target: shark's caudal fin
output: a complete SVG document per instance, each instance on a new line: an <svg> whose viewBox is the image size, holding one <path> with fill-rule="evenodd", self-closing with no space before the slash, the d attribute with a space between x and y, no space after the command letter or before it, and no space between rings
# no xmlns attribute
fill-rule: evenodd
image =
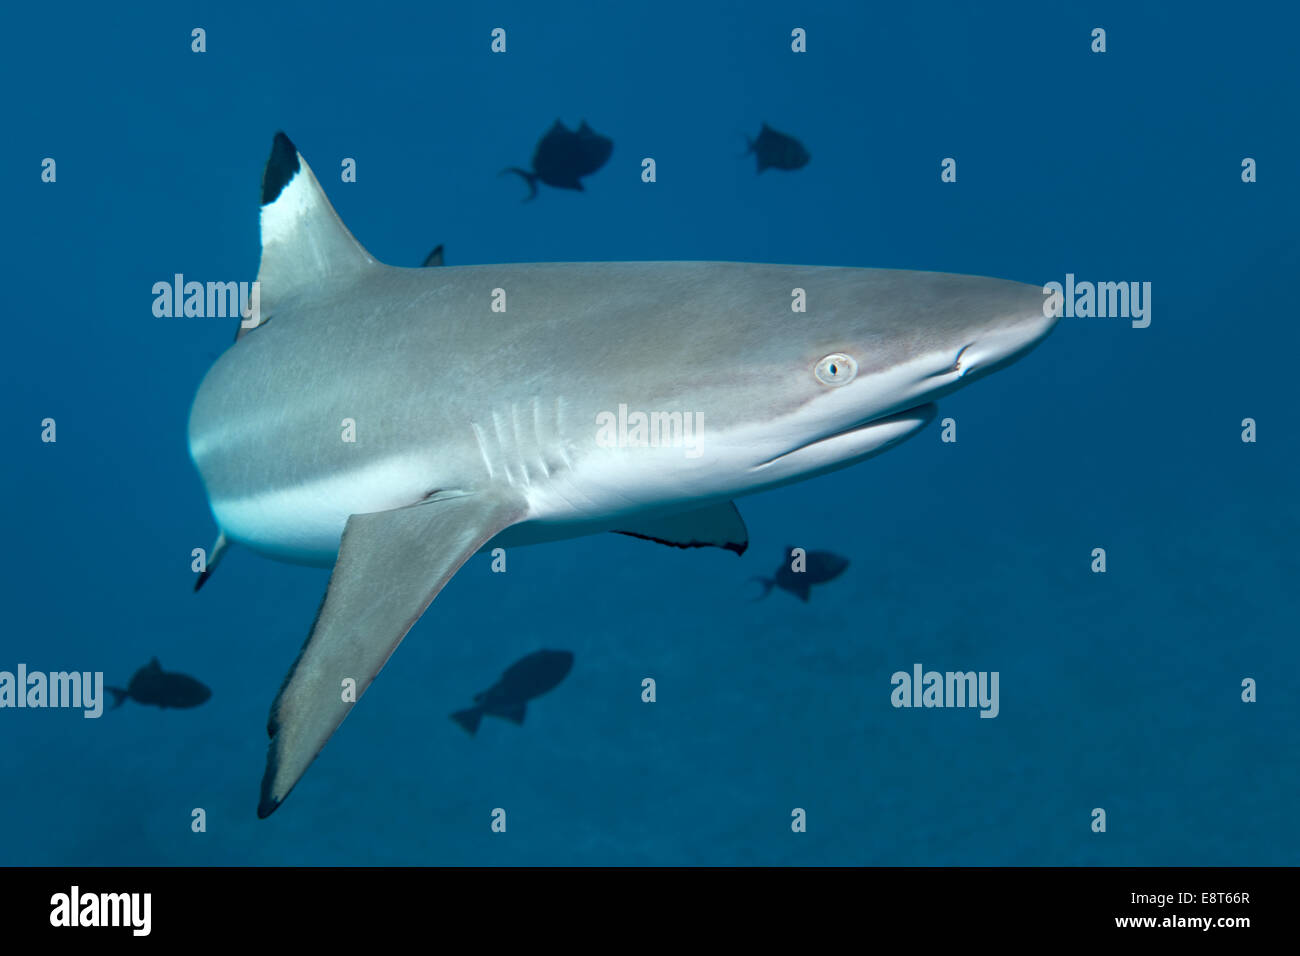
<svg viewBox="0 0 1300 956"><path fill-rule="evenodd" d="M344 226L304 159L283 132L277 132L263 175L261 202L261 227L262 255L258 275L261 320L265 321L281 303L301 293L313 292L322 285L348 279L377 263ZM240 337L252 330L241 327Z"/></svg>
<svg viewBox="0 0 1300 956"><path fill-rule="evenodd" d="M272 706L268 726L271 739L257 816L267 818L281 803L420 616L463 563L498 532L523 518L527 506L502 494L469 494L388 511L352 515L347 521L328 589L310 634ZM350 683L355 693L344 694Z"/></svg>
<svg viewBox="0 0 1300 956"><path fill-rule="evenodd" d="M471 735L475 734L481 721L484 711L480 707L475 707L455 712L450 715L452 719Z"/></svg>
<svg viewBox="0 0 1300 956"><path fill-rule="evenodd" d="M752 600L757 602L768 596L775 585L775 579L762 578L757 576L750 579L760 583L763 588L762 593Z"/></svg>
<svg viewBox="0 0 1300 956"><path fill-rule="evenodd" d="M115 709L121 706L125 700L129 697L129 692L130 691L106 685L105 689L114 695L114 700L110 709Z"/></svg>

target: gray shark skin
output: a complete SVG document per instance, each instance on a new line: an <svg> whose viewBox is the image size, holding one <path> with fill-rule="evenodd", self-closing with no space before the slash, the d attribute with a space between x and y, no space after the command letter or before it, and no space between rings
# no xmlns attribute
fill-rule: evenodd
<svg viewBox="0 0 1300 956"><path fill-rule="evenodd" d="M334 567L327 592L309 636L271 708L268 760L258 812L264 818L279 806L354 704L341 690L352 679L358 700L408 631L463 563L480 550L617 530L681 547L716 546L743 553L748 534L731 499L861 462L919 432L935 415L934 400L1024 355L1051 330L1040 285L928 272L716 262L547 263L428 268L394 268L374 261L341 223L309 168L287 137L277 134L263 180L260 325L245 330L205 375L192 407L188 441L222 539L281 560ZM663 414L661 441L637 444L636 413ZM805 290L807 312L791 311L795 289ZM504 294L506 311L491 308Z"/></svg>

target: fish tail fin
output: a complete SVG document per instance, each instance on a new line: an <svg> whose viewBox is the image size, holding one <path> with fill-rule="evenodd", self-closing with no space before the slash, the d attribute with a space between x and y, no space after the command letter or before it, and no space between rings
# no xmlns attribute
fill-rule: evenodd
<svg viewBox="0 0 1300 956"><path fill-rule="evenodd" d="M775 584L775 579L769 579L756 576L750 579L760 583L763 587L762 593L752 600L756 602L768 596Z"/></svg>
<svg viewBox="0 0 1300 956"><path fill-rule="evenodd" d="M529 172L516 167L509 167L502 170L499 175L503 175L507 173L513 173L523 178L530 188L530 194L522 201L526 202L535 198L538 193L537 182L538 178L536 173Z"/></svg>
<svg viewBox="0 0 1300 956"><path fill-rule="evenodd" d="M498 715L518 725L522 725L526 712L526 707L525 703L521 702L516 705L502 710Z"/></svg>
<svg viewBox="0 0 1300 956"><path fill-rule="evenodd" d="M467 709L458 711L450 715L453 720L457 723L472 736L476 733L484 713L481 707L474 707Z"/></svg>
<svg viewBox="0 0 1300 956"><path fill-rule="evenodd" d="M125 700L129 695L129 691L109 686L104 688L114 695L114 701L110 709L115 709L121 706Z"/></svg>

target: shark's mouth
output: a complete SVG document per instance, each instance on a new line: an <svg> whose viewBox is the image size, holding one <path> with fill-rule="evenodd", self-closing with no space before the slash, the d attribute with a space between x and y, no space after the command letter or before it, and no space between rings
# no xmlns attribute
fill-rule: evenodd
<svg viewBox="0 0 1300 956"><path fill-rule="evenodd" d="M889 448L918 431L932 420L937 410L933 403L926 403L903 411L857 424L845 430L813 440L755 465L755 471L776 468L791 468L800 472L825 470L857 462Z"/></svg>

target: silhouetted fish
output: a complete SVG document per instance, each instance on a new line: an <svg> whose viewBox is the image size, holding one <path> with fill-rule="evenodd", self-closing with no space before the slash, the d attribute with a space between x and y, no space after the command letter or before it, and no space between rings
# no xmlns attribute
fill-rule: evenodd
<svg viewBox="0 0 1300 956"><path fill-rule="evenodd" d="M809 601L811 585L827 583L842 574L849 564L848 559L828 551L807 551L804 571L794 571L791 566L793 562L791 555L794 549L792 545L786 549L786 559L776 570L774 578L753 578L764 585L763 593L756 600L766 597L774 586L796 595L804 602Z"/></svg>
<svg viewBox="0 0 1300 956"><path fill-rule="evenodd" d="M188 708L197 706L210 699L211 693L209 688L194 678L182 674L165 672L161 668L158 658L154 657L149 664L136 671L126 690L110 686L105 688L114 695L113 708L119 707L128 697L139 703L157 706L161 708Z"/></svg>
<svg viewBox="0 0 1300 956"><path fill-rule="evenodd" d="M539 181L550 186L584 191L580 179L600 169L610 157L613 145L612 140L596 133L583 121L576 132L568 130L559 119L537 144L533 158L531 172L514 167L506 168L501 174L514 173L524 178L531 190L525 201L535 198Z"/></svg>
<svg viewBox="0 0 1300 956"><path fill-rule="evenodd" d="M496 716L521 724L524 720L526 702L547 692L559 684L570 671L573 661L573 653L566 651L540 650L525 657L508 668L497 683L474 697L477 706L451 714L451 718L471 734L475 733L484 714Z"/></svg>
<svg viewBox="0 0 1300 956"><path fill-rule="evenodd" d="M785 170L799 169L808 163L810 155L803 145L793 137L774 130L764 123L756 140L749 140L749 152L756 154L757 172L760 173L767 168L775 168Z"/></svg>

